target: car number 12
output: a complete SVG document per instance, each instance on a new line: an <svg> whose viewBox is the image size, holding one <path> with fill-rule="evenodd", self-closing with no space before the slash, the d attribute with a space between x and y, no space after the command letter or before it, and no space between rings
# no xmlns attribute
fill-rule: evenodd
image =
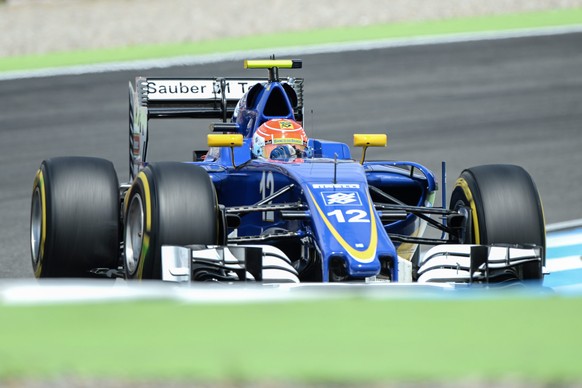
<svg viewBox="0 0 582 388"><path fill-rule="evenodd" d="M274 186L275 186L273 174L271 171L267 172L263 171L259 189L261 196L262 201L269 196L273 195L274 191ZM274 211L267 211L262 213L262 221L267 222L274 222Z"/></svg>
<svg viewBox="0 0 582 388"><path fill-rule="evenodd" d="M343 223L347 222L352 223L369 223L370 219L367 217L368 215L365 211L357 209L351 209L343 211L343 210L338 209L327 213L328 217L332 216L336 217L338 223Z"/></svg>

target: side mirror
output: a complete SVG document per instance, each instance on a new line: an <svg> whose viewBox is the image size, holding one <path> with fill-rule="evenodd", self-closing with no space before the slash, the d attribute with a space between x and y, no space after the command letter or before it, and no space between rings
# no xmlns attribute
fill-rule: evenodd
<svg viewBox="0 0 582 388"><path fill-rule="evenodd" d="M216 134L212 133L207 135L207 143L209 147L231 147L231 155L232 163L233 167L236 167L234 157L234 147L241 147L243 144L243 134Z"/></svg>
<svg viewBox="0 0 582 388"><path fill-rule="evenodd" d="M364 164L366 152L368 147L387 147L387 134L354 134L354 140L353 145L356 147L362 147L363 149L362 157L360 163Z"/></svg>

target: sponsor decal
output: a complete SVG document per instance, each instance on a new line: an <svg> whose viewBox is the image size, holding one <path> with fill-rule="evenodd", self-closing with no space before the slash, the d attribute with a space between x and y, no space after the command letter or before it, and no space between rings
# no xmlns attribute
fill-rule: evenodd
<svg viewBox="0 0 582 388"><path fill-rule="evenodd" d="M269 143L273 144L294 144L303 145L303 141L301 139L291 138L276 138L271 140L273 141Z"/></svg>
<svg viewBox="0 0 582 388"><path fill-rule="evenodd" d="M291 122L287 121L279 121L279 125L281 129L289 129L289 128L293 129L293 126Z"/></svg>
<svg viewBox="0 0 582 388"><path fill-rule="evenodd" d="M220 81L207 79L205 80L148 80L147 85L146 84L148 100L213 100L221 98L222 91ZM230 80L226 82L225 87L226 98L230 100L240 99L254 84L254 81L242 80Z"/></svg>
<svg viewBox="0 0 582 388"><path fill-rule="evenodd" d="M208 82L201 83L182 81L148 81L147 86L148 95L151 99L152 96L157 94L162 95L170 94L171 95L186 95L190 94L194 95L206 93L209 85Z"/></svg>
<svg viewBox="0 0 582 388"><path fill-rule="evenodd" d="M321 192L324 202L326 206L341 205L357 205L361 206L362 204L358 193L354 191L352 192L331 192L325 191L327 192Z"/></svg>
<svg viewBox="0 0 582 388"><path fill-rule="evenodd" d="M250 88L256 84L257 81L251 82L244 80L230 80L225 83L225 93L228 99L238 99L242 98L244 94L248 92ZM221 95L221 86L220 82L214 81L214 93Z"/></svg>
<svg viewBox="0 0 582 388"><path fill-rule="evenodd" d="M360 188L360 184L312 184L313 189L347 189L351 188L354 189L358 189Z"/></svg>
<svg viewBox="0 0 582 388"><path fill-rule="evenodd" d="M133 154L134 156L138 156L140 153L140 144L141 136L138 134L133 134L133 143L132 141Z"/></svg>

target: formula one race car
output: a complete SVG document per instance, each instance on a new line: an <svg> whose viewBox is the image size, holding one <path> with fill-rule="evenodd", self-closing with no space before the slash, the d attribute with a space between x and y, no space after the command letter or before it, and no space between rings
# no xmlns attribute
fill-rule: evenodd
<svg viewBox="0 0 582 388"><path fill-rule="evenodd" d="M363 148L361 161L353 160L347 144L307 137L303 129L303 78L279 78L279 69L300 69L301 60L245 60L245 68L269 69L268 79L191 78L187 79L138 78L130 88L129 154L130 182L120 185L111 161L86 157L66 157L43 160L34 182L31 211L31 239L32 261L35 277L77 277L100 276L174 281L337 282L499 282L543 279L545 259L545 227L540 197L530 175L521 167L510 165L488 165L465 169L457 180L447 208L433 207L438 186L434 174L421 164L404 161L366 161L366 148L387 145L385 134L354 134L354 146ZM211 125L207 151L196 151L192 162L147 162L149 119L180 118L212 118L222 120ZM441 238L423 238L426 225L439 230ZM419 244L435 245L421 257Z"/></svg>

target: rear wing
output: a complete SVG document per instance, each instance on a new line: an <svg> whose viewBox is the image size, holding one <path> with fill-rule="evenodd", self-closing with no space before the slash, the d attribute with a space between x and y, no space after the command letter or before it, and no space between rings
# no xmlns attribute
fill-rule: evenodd
<svg viewBox="0 0 582 388"><path fill-rule="evenodd" d="M135 178L140 167L146 162L148 133L148 120L152 118L196 118L219 119L225 122L231 118L238 102L252 86L258 83L265 83L269 80L265 78L191 78L185 79L136 77L135 84L129 83L129 111L130 179ZM283 78L279 82L289 84L297 94L297 105L294 109L297 117L303 117L303 78Z"/></svg>
<svg viewBox="0 0 582 388"><path fill-rule="evenodd" d="M221 119L225 122L231 118L237 103L251 87L258 83L268 82L266 78L200 78L178 79L136 77L135 86L129 83L130 115L144 114L148 118L216 118ZM297 113L301 114L303 107L303 78L287 78L280 81L290 85L298 96Z"/></svg>

